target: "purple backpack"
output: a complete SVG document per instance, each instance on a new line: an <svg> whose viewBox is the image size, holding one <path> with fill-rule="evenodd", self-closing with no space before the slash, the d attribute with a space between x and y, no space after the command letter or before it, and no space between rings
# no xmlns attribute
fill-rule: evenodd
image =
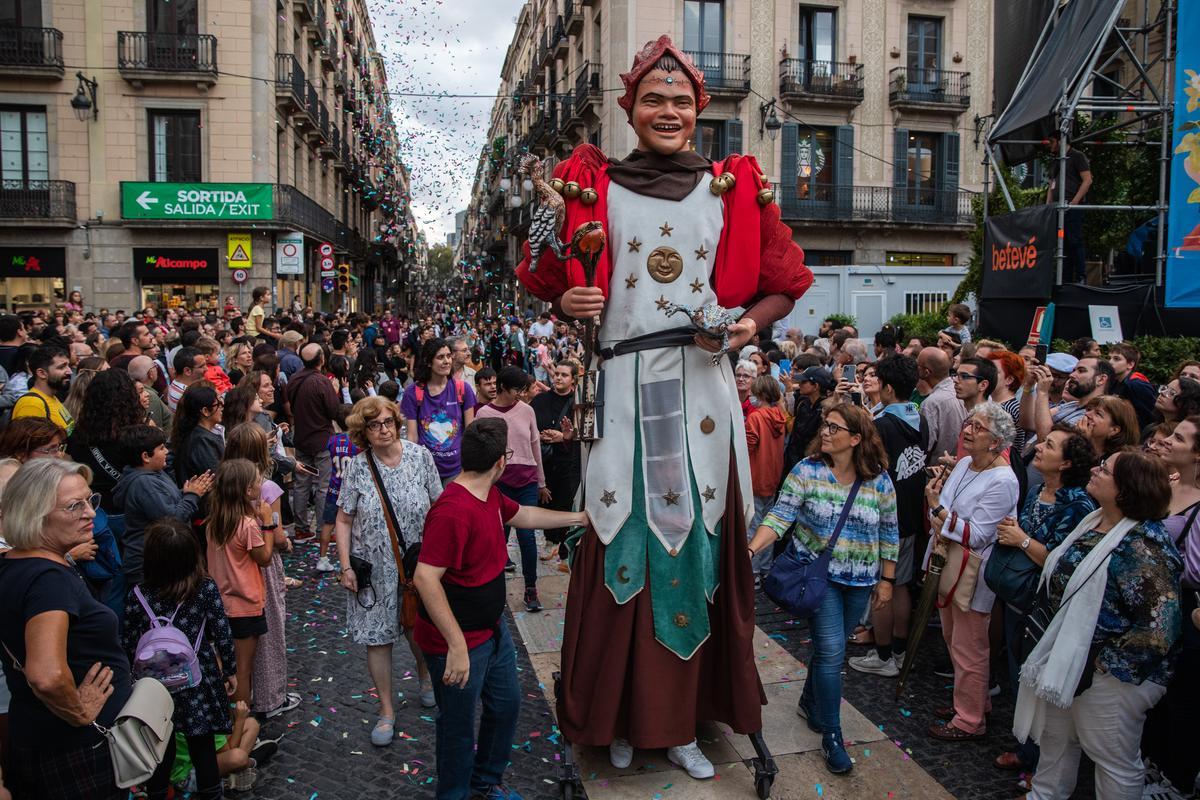
<svg viewBox="0 0 1200 800"><path fill-rule="evenodd" d="M173 621L182 603L169 618L156 615L147 602L139 587L134 587L134 593L150 621L150 628L139 638L135 651L132 667L135 679L146 677L156 678L171 693L198 686L202 678L201 670L197 653L203 638L206 620L202 622L199 634L193 645L182 631L173 625Z"/></svg>

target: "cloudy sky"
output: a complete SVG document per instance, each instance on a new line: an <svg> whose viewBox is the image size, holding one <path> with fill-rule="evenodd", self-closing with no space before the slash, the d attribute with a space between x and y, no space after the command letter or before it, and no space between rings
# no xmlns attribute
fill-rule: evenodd
<svg viewBox="0 0 1200 800"><path fill-rule="evenodd" d="M522 0L368 0L377 43L386 63L393 112L401 144L401 155L411 173L414 215L431 245L445 241L445 234L454 228L454 213L466 207L480 152L484 145L502 65Z"/></svg>

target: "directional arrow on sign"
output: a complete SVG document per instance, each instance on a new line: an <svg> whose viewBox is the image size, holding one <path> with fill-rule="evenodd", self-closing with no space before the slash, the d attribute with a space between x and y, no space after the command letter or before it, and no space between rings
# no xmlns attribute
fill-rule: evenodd
<svg viewBox="0 0 1200 800"><path fill-rule="evenodd" d="M135 200L144 210L149 211L152 204L157 204L160 200L157 198L152 196L149 190L145 190Z"/></svg>

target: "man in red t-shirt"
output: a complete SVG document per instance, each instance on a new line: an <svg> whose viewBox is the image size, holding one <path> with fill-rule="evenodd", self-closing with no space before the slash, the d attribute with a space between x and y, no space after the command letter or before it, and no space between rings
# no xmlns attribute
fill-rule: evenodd
<svg viewBox="0 0 1200 800"><path fill-rule="evenodd" d="M431 673L439 712L436 723L437 799L462 800L481 796L490 800L520 800L520 795L503 785L502 776L510 757L521 702L514 647L503 617L506 600L504 567L507 561L505 524L520 528L550 528L588 525L586 512L564 512L519 505L501 494L495 486L507 464L507 423L498 417L474 421L464 432L461 447L462 471L445 489L426 516L421 554L413 579L423 601L413 637L424 654ZM482 695L486 692L490 702L482 709L477 739L473 721Z"/></svg>

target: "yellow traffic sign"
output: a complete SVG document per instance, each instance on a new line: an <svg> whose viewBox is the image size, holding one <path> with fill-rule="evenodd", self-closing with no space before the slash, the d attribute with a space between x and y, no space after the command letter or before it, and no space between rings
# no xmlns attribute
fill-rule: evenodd
<svg viewBox="0 0 1200 800"><path fill-rule="evenodd" d="M247 233L228 233L227 266L232 269L249 269L252 265L252 235Z"/></svg>

